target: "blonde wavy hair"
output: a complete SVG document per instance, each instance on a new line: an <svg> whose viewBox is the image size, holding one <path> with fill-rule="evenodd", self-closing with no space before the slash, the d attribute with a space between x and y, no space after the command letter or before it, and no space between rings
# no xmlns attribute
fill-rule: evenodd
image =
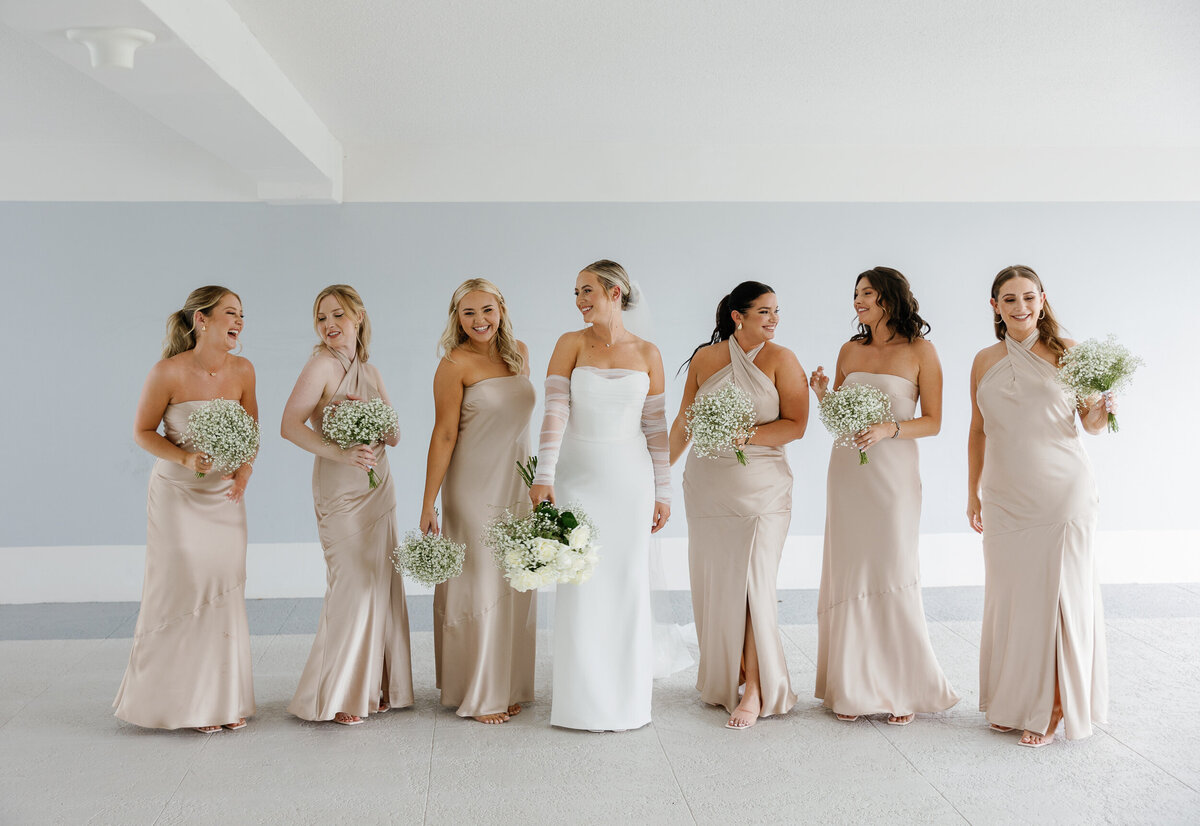
<svg viewBox="0 0 1200 826"><path fill-rule="evenodd" d="M356 316L359 322L356 339L356 357L364 362L369 361L369 345L371 334L370 321L361 297L353 287L343 284L335 284L326 287L319 292L313 304L313 316L314 332L317 328L318 307L324 298L331 295L336 298L343 310ZM325 345L322 341L314 347L314 353L320 352Z"/></svg>
<svg viewBox="0 0 1200 826"><path fill-rule="evenodd" d="M519 349L512 327L505 300L498 287L486 279L474 278L465 281L456 288L450 301L447 324L438 344L439 355L453 361L451 353L468 339L458 316L459 305L465 296L474 291L481 291L492 295L497 299L500 316L500 322L493 341L501 358L514 374L521 374L524 368L525 360Z"/></svg>
<svg viewBox="0 0 1200 826"><path fill-rule="evenodd" d="M195 322L195 315L197 311L208 317L226 295L232 295L240 301L240 297L227 288L221 286L211 285L193 290L188 296L182 308L168 316L162 350L162 358L166 359L196 347Z"/></svg>

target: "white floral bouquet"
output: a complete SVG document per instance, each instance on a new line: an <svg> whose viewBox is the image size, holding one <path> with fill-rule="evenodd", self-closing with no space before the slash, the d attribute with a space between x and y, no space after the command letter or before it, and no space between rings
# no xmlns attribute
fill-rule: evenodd
<svg viewBox="0 0 1200 826"><path fill-rule="evenodd" d="M739 440L747 440L754 434L757 414L751 397L730 380L723 384L717 391L698 397L686 411L686 431L693 444L693 452L699 457L713 456L732 448L740 464L746 465L747 461L743 450L735 444Z"/></svg>
<svg viewBox="0 0 1200 826"><path fill-rule="evenodd" d="M861 384L846 384L836 390L827 392L819 404L819 416L823 425L835 438L834 445L849 447L854 445L854 436L869 426L883 422L894 422L890 398L885 392L871 385ZM860 450L859 465L870 463L864 451Z"/></svg>
<svg viewBox="0 0 1200 826"><path fill-rule="evenodd" d="M1132 355L1128 349L1117 342L1112 334L1104 341L1089 339L1069 348L1060 361L1057 378L1060 385L1073 395L1077 404L1099 392L1106 396L1129 385L1137 368L1143 363L1142 359ZM1108 432L1115 432L1119 430L1115 414L1109 412L1108 417Z"/></svg>
<svg viewBox="0 0 1200 826"><path fill-rule="evenodd" d="M381 441L399 431L398 416L395 410L379 397L368 400L346 400L326 406L322 418L322 431L327 441L336 443L343 449L359 444L368 445ZM378 478L373 468L368 471L369 484L372 489L378 487Z"/></svg>
<svg viewBox="0 0 1200 826"><path fill-rule="evenodd" d="M220 398L206 402L191 413L183 435L186 441L190 441L197 451L211 457L213 471L232 472L254 459L259 449L260 429L258 424L237 401ZM196 472L196 478L204 478L205 472Z"/></svg>
<svg viewBox="0 0 1200 826"><path fill-rule="evenodd" d="M515 591L526 591L553 583L580 584L590 578L598 560L594 526L586 514L576 506L561 510L548 502L542 502L527 515L517 516L507 509L503 516L488 524L481 540L492 549L495 562ZM521 467L523 479L530 480L537 461L532 457Z"/></svg>
<svg viewBox="0 0 1200 826"><path fill-rule="evenodd" d="M407 573L411 578L427 586L433 586L458 576L462 573L467 545L453 542L444 536L410 531L401 544L393 550L394 567L397 572Z"/></svg>

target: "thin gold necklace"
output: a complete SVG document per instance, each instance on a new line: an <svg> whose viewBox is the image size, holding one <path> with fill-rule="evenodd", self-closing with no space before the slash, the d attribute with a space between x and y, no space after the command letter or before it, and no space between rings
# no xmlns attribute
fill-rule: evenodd
<svg viewBox="0 0 1200 826"><path fill-rule="evenodd" d="M226 359L225 355L222 356L221 364L214 370L209 370L203 366L198 355L193 350L195 360L200 369L211 377L216 377L218 373L222 370L225 365Z"/></svg>

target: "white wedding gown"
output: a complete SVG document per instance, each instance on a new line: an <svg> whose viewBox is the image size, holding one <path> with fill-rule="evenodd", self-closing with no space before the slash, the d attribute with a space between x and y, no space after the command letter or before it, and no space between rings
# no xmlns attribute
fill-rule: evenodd
<svg viewBox="0 0 1200 826"><path fill-rule="evenodd" d="M578 585L557 585L553 640L553 674L551 724L574 729L616 731L640 728L650 722L654 664L648 551L655 496L654 470L641 422L650 377L644 372L576 367L570 379L570 411L559 454L554 494L560 507L577 502L594 521L599 560L589 581Z"/></svg>

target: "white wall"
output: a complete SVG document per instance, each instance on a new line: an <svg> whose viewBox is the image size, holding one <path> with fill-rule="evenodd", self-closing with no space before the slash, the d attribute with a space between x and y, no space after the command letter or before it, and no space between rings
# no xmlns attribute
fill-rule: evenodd
<svg viewBox="0 0 1200 826"><path fill-rule="evenodd" d="M452 288L465 277L487 275L506 291L519 335L528 343L539 375L558 334L579 324L571 299L574 274L599 256L619 259L644 286L656 318L656 339L671 369L710 333L715 302L738 281L751 277L774 285L785 315L778 341L794 349L807 370L831 361L851 330L850 297L856 273L877 263L896 267L910 276L946 370L945 422L941 435L922 444L925 535L961 535L964 529L967 372L973 353L992 341L986 295L992 275L1005 264L1028 263L1041 272L1056 310L1076 338L1115 332L1148 362L1122 405L1122 433L1087 440L1102 493L1101 531L1137 531L1136 560L1159 531L1189 531L1196 449L1182 424L1200 400L1188 359L1195 262L1200 259L1200 204L390 204L295 208L224 204L0 204L6 332L12 345L4 369L7 403L0 406L0 502L0 581L50 583L65 577L63 557L28 549L134 547L120 564L99 552L71 558L70 567L101 596L124 571L144 538L144 495L151 459L130 440L133 407L146 371L156 358L165 318L194 286L222 282L242 294L247 316L244 353L256 364L266 438L248 498L251 542L255 548L315 542L309 482L311 457L277 437L278 415L312 343L311 298L326 283L346 280L362 291L375 327L374 357L402 414L403 442L393 453L401 527L416 523L432 408L433 349ZM822 533L828 438L814 420L806 438L789 450L796 477L793 536L813 539ZM1146 563L1154 578L1193 577L1185 534L1171 533L1165 562ZM666 538L682 539L686 528L681 494ZM925 561L926 581L951 564ZM667 391L677 405L680 379ZM0 601L21 601L7 589ZM1139 578L1136 564L1122 577Z"/></svg>

